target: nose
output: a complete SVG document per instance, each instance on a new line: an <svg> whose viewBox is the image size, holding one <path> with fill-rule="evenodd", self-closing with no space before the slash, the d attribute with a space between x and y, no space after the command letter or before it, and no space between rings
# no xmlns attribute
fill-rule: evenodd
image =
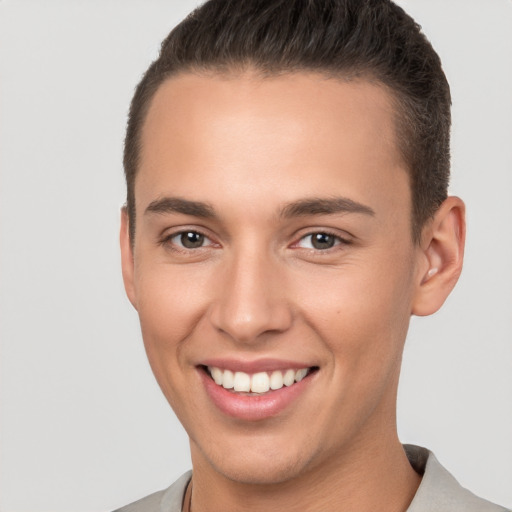
<svg viewBox="0 0 512 512"><path fill-rule="evenodd" d="M215 300L210 309L210 320L216 329L226 334L239 343L255 343L262 339L262 335L267 334L284 332L291 326L293 317L290 305L287 300L283 272L278 263L271 256L247 251L227 261L223 271L218 274L218 290Z"/></svg>

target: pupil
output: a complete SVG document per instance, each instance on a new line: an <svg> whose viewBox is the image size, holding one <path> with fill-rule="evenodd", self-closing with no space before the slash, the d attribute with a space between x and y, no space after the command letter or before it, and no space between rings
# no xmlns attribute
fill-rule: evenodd
<svg viewBox="0 0 512 512"><path fill-rule="evenodd" d="M325 233L317 233L312 236L312 244L314 248L319 249L327 249L333 247L335 240L333 236Z"/></svg>
<svg viewBox="0 0 512 512"><path fill-rule="evenodd" d="M196 232L185 232L187 233L182 233L181 237L181 241L182 245L186 248L197 248L202 246L204 241L204 235Z"/></svg>

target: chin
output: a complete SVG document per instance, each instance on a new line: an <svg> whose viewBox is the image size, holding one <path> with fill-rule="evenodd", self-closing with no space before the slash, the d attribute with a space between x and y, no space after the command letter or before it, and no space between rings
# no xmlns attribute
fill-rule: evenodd
<svg viewBox="0 0 512 512"><path fill-rule="evenodd" d="M238 460L231 464L224 461L221 466L217 466L216 470L226 478L237 483L255 485L267 485L280 484L292 480L301 474L302 464L295 462L290 462L282 460L275 460L282 456L276 455L273 460L263 464L261 463L256 464L252 461Z"/></svg>
<svg viewBox="0 0 512 512"><path fill-rule="evenodd" d="M266 447L256 446L241 448L234 445L227 449L227 456L224 450L220 453L218 444L215 450L208 449L204 450L200 449L202 458L214 468L216 472L222 475L227 479L241 484L264 485L280 484L294 479L304 473L310 465L312 457L303 451L291 452L286 453L281 443Z"/></svg>

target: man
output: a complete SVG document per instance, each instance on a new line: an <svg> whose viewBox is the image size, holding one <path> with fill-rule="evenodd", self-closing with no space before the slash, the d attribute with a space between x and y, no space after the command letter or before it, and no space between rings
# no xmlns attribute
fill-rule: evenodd
<svg viewBox="0 0 512 512"><path fill-rule="evenodd" d="M396 430L396 397L402 352L411 315L430 315L439 309L457 281L462 267L465 229L463 201L447 195L449 168L450 93L439 59L412 19L391 2L383 0L210 0L174 29L164 42L159 59L149 68L137 89L130 110L124 160L129 195L120 228L124 279L128 297L139 313L146 352L159 385L189 435L193 469L169 488L122 509L126 511L349 511L504 510L463 490L426 449L400 445Z"/></svg>

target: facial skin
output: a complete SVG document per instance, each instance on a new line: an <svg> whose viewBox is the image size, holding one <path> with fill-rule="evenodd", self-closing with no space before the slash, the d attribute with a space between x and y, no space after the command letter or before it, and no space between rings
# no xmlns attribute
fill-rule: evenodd
<svg viewBox="0 0 512 512"><path fill-rule="evenodd" d="M128 295L139 314L148 358L161 389L190 436L194 474L194 510L221 510L199 506L208 502L220 506L222 490L261 489L275 507L278 490L292 500L300 482L316 482L318 488L331 486L330 505L344 493L345 506L361 482L373 483L375 497L389 496L389 506L407 506L419 482L406 460L396 436L395 406L401 356L411 314L430 314L440 307L460 273L464 235L462 201L450 197L426 229L420 245L414 243L411 234L411 198L408 174L396 147L392 99L384 88L364 81L344 82L304 73L262 79L249 72L231 76L184 74L166 81L155 94L143 130L140 170L136 180L136 233L132 251L125 214L121 231L124 279ZM212 360L234 364L272 362L314 368L290 403L271 416L248 419L227 414L216 405L205 388L204 363ZM313 248L311 234L329 234L325 248ZM199 242L197 248L182 247L183 231ZM334 483L344 474L347 484L338 492ZM309 493L318 506L326 492ZM363 208L334 209L356 203ZM355 503L362 510L367 495Z"/></svg>

